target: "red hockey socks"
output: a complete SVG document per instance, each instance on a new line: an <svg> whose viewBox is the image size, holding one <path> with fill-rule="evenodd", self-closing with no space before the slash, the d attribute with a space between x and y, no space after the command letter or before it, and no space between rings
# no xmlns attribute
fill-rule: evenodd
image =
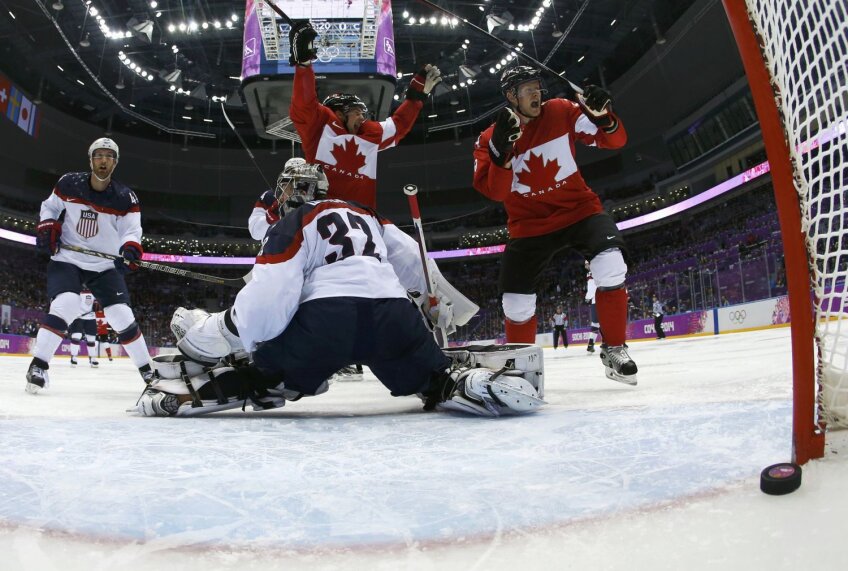
<svg viewBox="0 0 848 571"><path fill-rule="evenodd" d="M535 343L536 339L537 321L535 314L532 318L522 323L517 323L505 318L506 343Z"/></svg>
<svg viewBox="0 0 848 571"><path fill-rule="evenodd" d="M613 290L605 291L597 290L596 295L596 312L605 343L609 346L619 346L624 344L626 340L627 318L627 308L628 296L624 287Z"/></svg>

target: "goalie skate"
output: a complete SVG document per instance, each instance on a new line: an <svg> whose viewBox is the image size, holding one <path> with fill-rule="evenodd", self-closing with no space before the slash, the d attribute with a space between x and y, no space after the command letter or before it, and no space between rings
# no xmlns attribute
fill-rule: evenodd
<svg viewBox="0 0 848 571"><path fill-rule="evenodd" d="M513 370L494 371L482 368L460 369L451 373L451 377L455 379L456 385L449 399L436 406L437 410L451 410L475 414L480 416L497 417L504 415L533 412L546 403L527 380L523 378L521 371Z"/></svg>
<svg viewBox="0 0 848 571"><path fill-rule="evenodd" d="M482 367L495 370L503 369L503 368L520 371L523 377L533 386L539 398L544 398L544 373L543 352L541 348L532 344L506 344L504 345L470 345L463 347L443 349L444 353L453 359L454 364L469 367Z"/></svg>

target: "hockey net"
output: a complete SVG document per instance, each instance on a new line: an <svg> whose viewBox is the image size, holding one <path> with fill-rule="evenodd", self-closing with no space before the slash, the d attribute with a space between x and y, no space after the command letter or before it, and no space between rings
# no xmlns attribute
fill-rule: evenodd
<svg viewBox="0 0 848 571"><path fill-rule="evenodd" d="M794 438L796 462L823 455L823 429L848 426L848 228L848 138L846 134L848 115L848 0L724 0L755 100L771 167L783 235L787 276L794 270L795 287L789 283L793 333L793 368L795 400Z"/></svg>

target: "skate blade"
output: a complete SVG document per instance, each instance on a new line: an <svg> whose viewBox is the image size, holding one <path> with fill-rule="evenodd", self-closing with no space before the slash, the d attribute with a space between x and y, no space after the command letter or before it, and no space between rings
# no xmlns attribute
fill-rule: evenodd
<svg viewBox="0 0 848 571"><path fill-rule="evenodd" d="M631 386L637 386L637 375L622 375L616 372L612 368L606 367L605 369L606 377L612 380Z"/></svg>
<svg viewBox="0 0 848 571"><path fill-rule="evenodd" d="M43 387L40 386L29 382L27 382L27 384L25 388L26 392L34 395L38 393Z"/></svg>

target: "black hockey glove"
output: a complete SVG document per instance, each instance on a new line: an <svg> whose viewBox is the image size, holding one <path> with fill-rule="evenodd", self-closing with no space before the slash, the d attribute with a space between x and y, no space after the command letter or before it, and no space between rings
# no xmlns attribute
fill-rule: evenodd
<svg viewBox="0 0 848 571"><path fill-rule="evenodd" d="M45 251L52 255L58 253L60 246L60 240L62 225L60 222L54 219L47 219L42 221L37 225L36 230L37 234L36 239L36 245L39 250Z"/></svg>
<svg viewBox="0 0 848 571"><path fill-rule="evenodd" d="M314 48L313 41L318 35L309 20L298 20L293 23L289 32L290 50L290 56L289 63L293 66L299 65L304 66L309 65L311 61L317 59L317 52Z"/></svg>
<svg viewBox="0 0 848 571"><path fill-rule="evenodd" d="M497 117L492 135L489 141L488 148L490 157L493 163L504 168L511 158L514 142L521 136L520 126L520 122L517 115L510 108L504 108L499 113Z"/></svg>
<svg viewBox="0 0 848 571"><path fill-rule="evenodd" d="M606 90L596 85L588 85L584 90L583 94L578 96L578 100L586 116L596 125L607 133L613 133L618 127L618 121L611 111L612 102L610 93Z"/></svg>

